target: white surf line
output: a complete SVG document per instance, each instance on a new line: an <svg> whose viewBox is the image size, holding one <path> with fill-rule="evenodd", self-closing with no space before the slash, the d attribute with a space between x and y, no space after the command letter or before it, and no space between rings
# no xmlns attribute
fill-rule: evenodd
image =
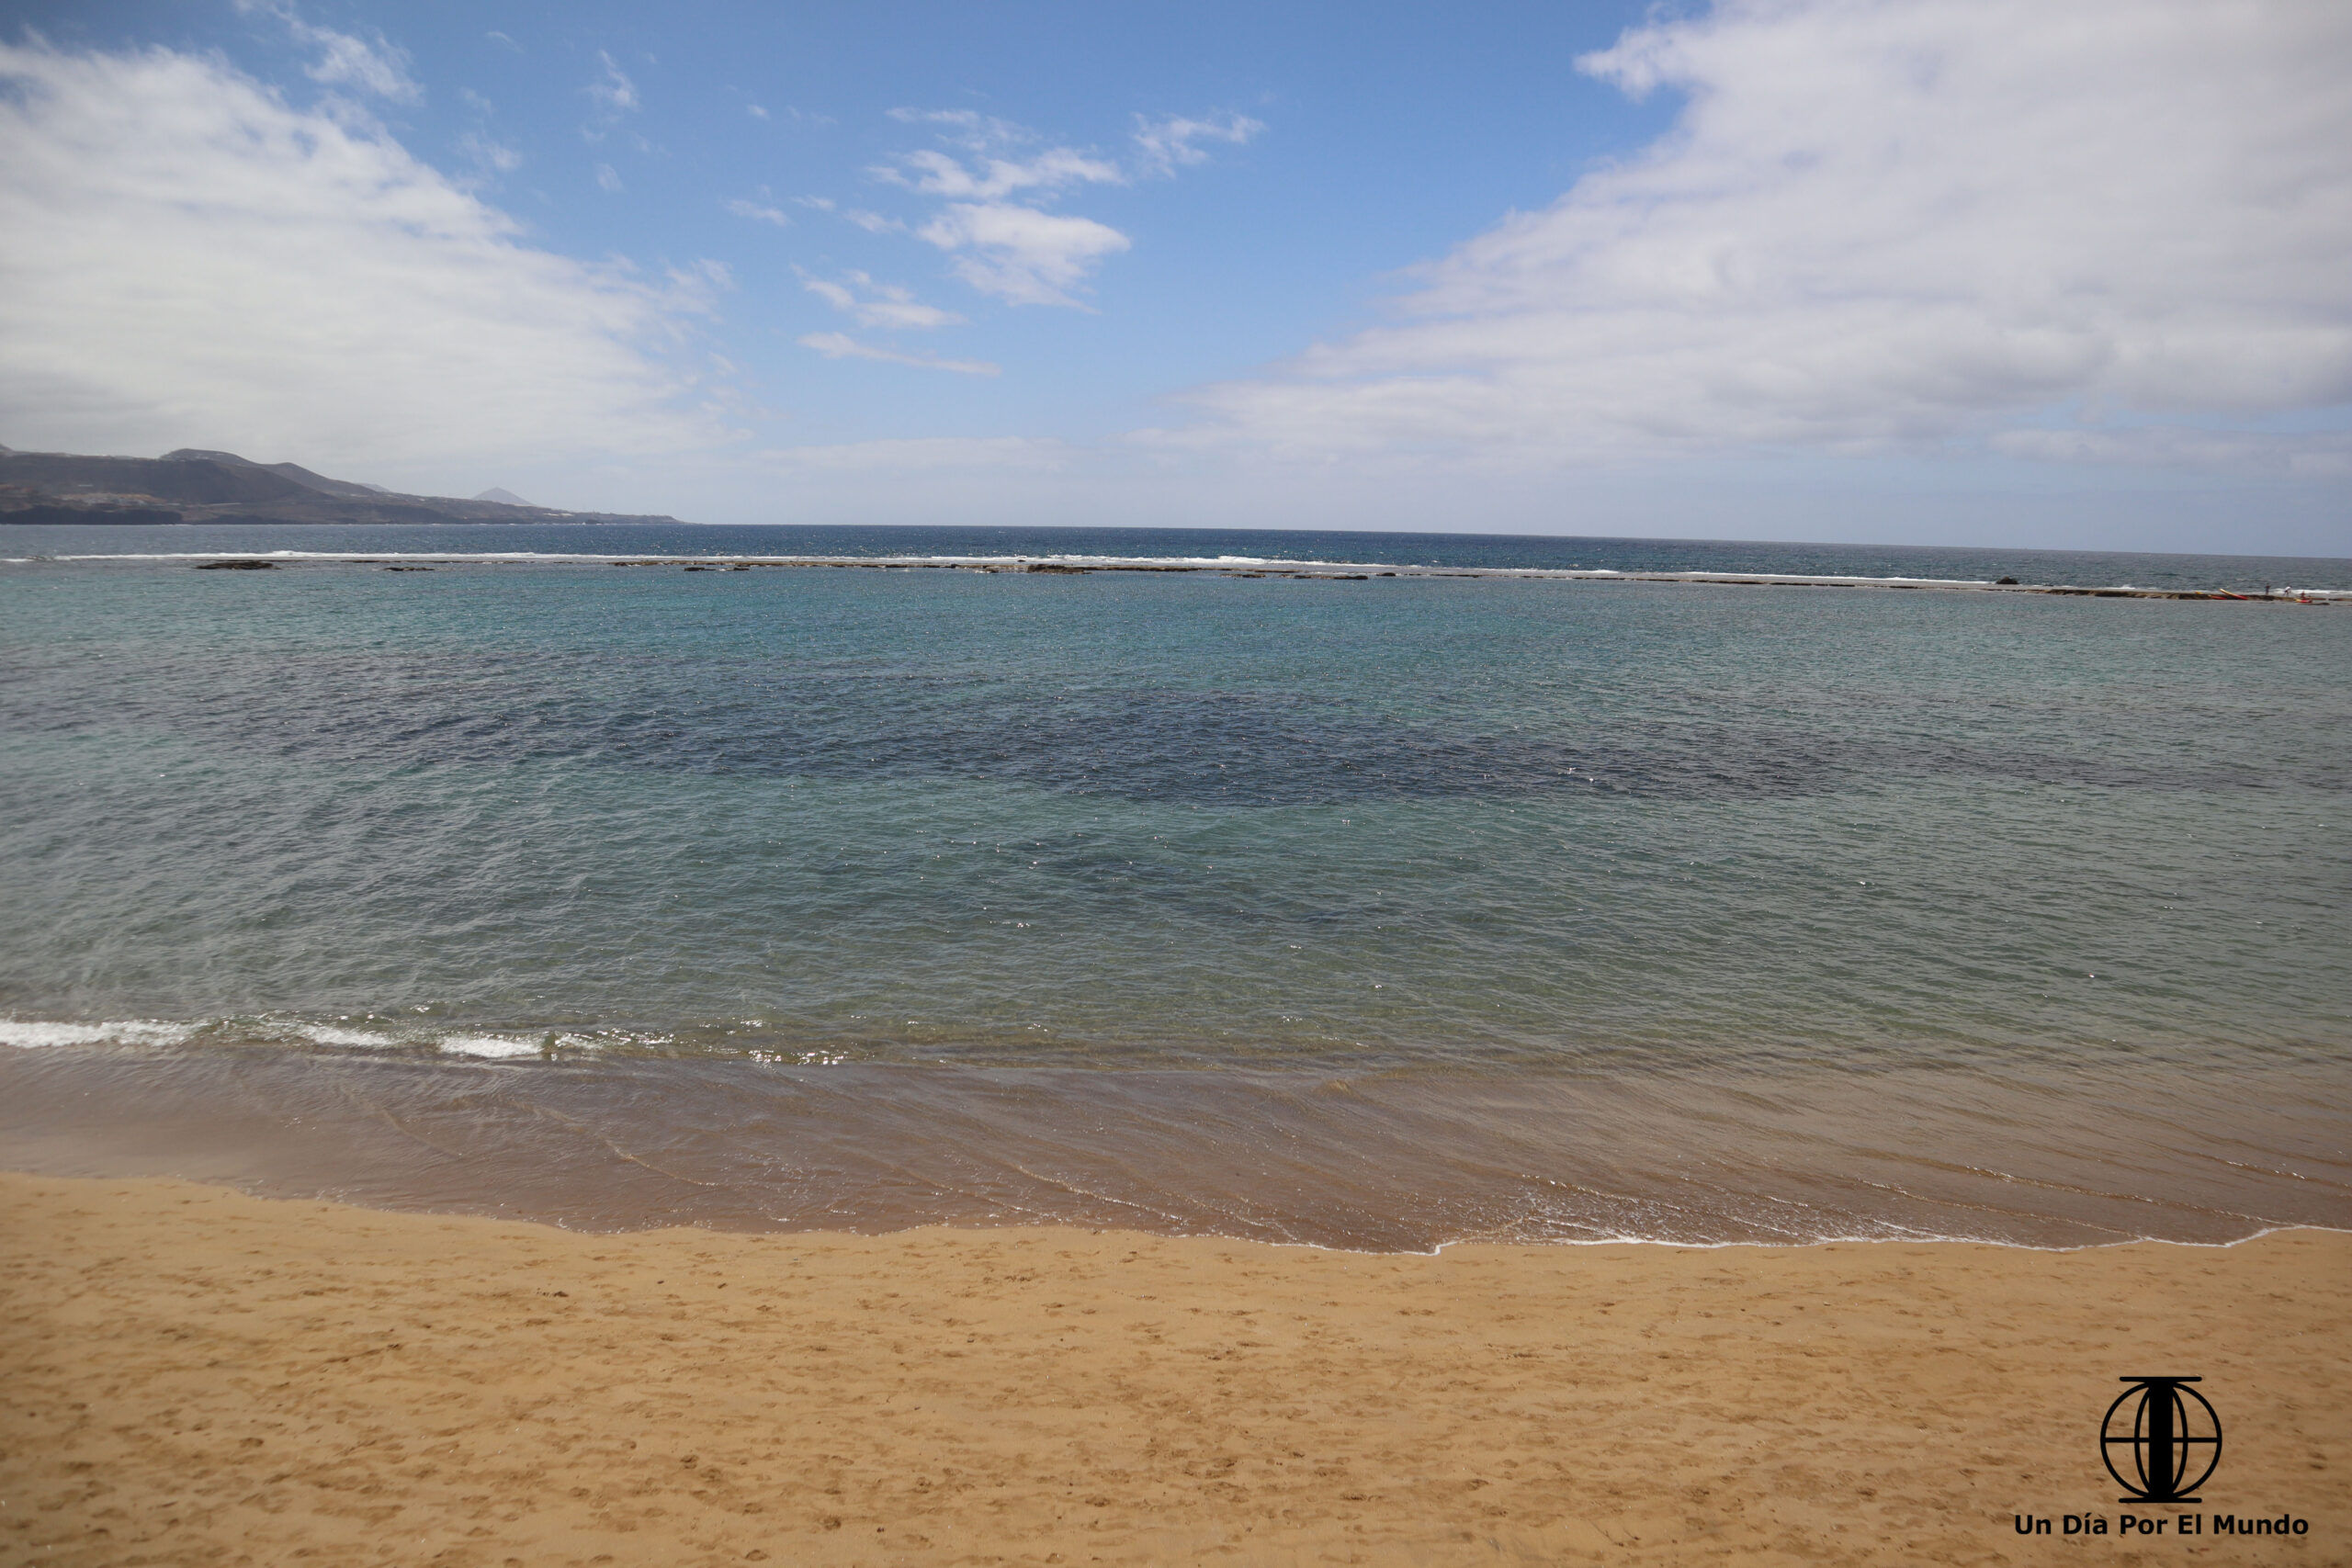
<svg viewBox="0 0 2352 1568"><path fill-rule="evenodd" d="M867 557L712 555L692 557L514 551L419 554L280 550L63 555L45 558L62 562L253 561L275 564L463 565L536 564L664 568L763 568L968 570L1080 575L1100 572L1205 573L1250 577L1337 580L1422 578L1649 582L1710 585L1857 588L2005 592L2068 596L2330 604L2352 600L2352 590L2276 587L2267 595L2230 591L2026 583L1969 580L1819 573L1636 570L1384 564L1233 557L1111 557L1067 555Z"/></svg>

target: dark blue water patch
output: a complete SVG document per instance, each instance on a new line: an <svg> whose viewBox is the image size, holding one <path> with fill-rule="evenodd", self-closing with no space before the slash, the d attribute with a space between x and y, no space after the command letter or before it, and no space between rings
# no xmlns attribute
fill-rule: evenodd
<svg viewBox="0 0 2352 1568"><path fill-rule="evenodd" d="M1592 718L1544 730L1400 720L1355 701L1304 694L1112 688L1045 694L975 672L776 668L763 660L700 659L682 669L650 660L552 654L500 658L292 653L178 658L172 666L95 689L74 682L69 701L45 702L40 672L20 660L0 693L0 728L28 733L127 726L162 730L232 749L378 773L559 761L716 775L823 780L958 779L1126 800L1255 807L1391 801L1579 796L1734 801L1825 793L1876 777L1946 777L2131 789L2207 790L2276 786L2345 787L2333 762L2291 752L2261 764L2182 750L2177 761L2110 746L2073 753L2020 743L1976 744L1930 730L1905 740L1841 732L1787 712L1737 714L1701 702L1674 722Z"/></svg>

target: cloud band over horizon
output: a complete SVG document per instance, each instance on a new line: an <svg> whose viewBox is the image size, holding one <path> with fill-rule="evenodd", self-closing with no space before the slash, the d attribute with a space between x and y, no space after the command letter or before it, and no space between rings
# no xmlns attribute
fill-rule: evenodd
<svg viewBox="0 0 2352 1568"><path fill-rule="evenodd" d="M1193 399L1211 423L1188 435L1307 455L1403 451L1536 465L1755 448L1860 454L1947 452L1957 442L2022 458L2093 462L2257 463L2315 474L2348 471L2344 431L2268 429L2263 422L2352 402L2352 8L2251 0L1726 0L1703 17L1642 27L1579 65L1636 96L1668 87L1689 97L1674 130L1642 155L1589 174L1547 210L1516 215L1423 269L1388 322L1307 351L1271 376L1215 386Z"/></svg>

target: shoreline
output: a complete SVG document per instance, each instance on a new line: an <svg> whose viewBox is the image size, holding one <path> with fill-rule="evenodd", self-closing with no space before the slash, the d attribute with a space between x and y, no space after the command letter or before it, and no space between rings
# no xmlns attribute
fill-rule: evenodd
<svg viewBox="0 0 2352 1568"><path fill-rule="evenodd" d="M1880 1240L2067 1247L2152 1240L2212 1244L2301 1225L2351 1230L2341 1076L2323 1065L2126 1075L2075 1070L1897 1074L1624 1072L1612 1075L1381 1075L1319 1067L1261 1072L910 1062L818 1065L683 1056L527 1061L443 1053L380 1054L345 1045L182 1050L72 1045L0 1052L0 1166L65 1178L187 1178L279 1198L329 1198L407 1213L485 1214L612 1235L693 1224L735 1232L889 1234L927 1225L1070 1224L1409 1256L1464 1242L1705 1246Z"/></svg>
<svg viewBox="0 0 2352 1568"><path fill-rule="evenodd" d="M1028 1233L1113 1234L1157 1243L1218 1245L1350 1258L1435 1261L1463 1248L1529 1251L1626 1248L1677 1253L1801 1252L1815 1248L1963 1247L2053 1257L2075 1256L2141 1247L2176 1247L2190 1251L2224 1252L2279 1236L2352 1237L2352 1226L2296 1220L2269 1223L2242 1235L2205 1238L2124 1235L2075 1241L2041 1241L1954 1235L1824 1234L1797 1238L1747 1236L1702 1240L1634 1235L1526 1237L1470 1235L1438 1240L1422 1247L1238 1235L1208 1229L1160 1231L1068 1220L915 1220L867 1228L748 1227L695 1220L594 1225L532 1213L489 1212L479 1206L427 1207L367 1200L335 1192L268 1188L221 1177L189 1177L142 1170L129 1175L64 1171L27 1164L0 1149L0 1185L15 1180L61 1182L74 1186L161 1186L194 1188L271 1205L320 1205L369 1214L522 1225L586 1238L628 1239L678 1233L797 1242L881 1241L929 1231L983 1236Z"/></svg>
<svg viewBox="0 0 2352 1568"><path fill-rule="evenodd" d="M9 1438L0 1461L0 1556L64 1565L237 1560L473 1563L717 1562L2021 1562L2140 1551L2139 1537L2020 1538L2016 1517L2128 1514L2098 1462L2098 1419L2128 1374L2197 1375L2228 1426L2230 1449L2198 1506L2137 1509L2143 1518L2222 1512L2308 1519L2303 1536L2148 1540L2167 1560L2312 1563L2340 1560L2352 1522L2352 1383L2340 1326L2352 1314L2352 1235L2297 1228L2219 1247L2140 1242L2056 1252L1957 1242L1448 1247L1430 1257L1064 1227L746 1235L692 1229L590 1235L516 1222L266 1200L174 1180L69 1179L0 1172L0 1343Z"/></svg>

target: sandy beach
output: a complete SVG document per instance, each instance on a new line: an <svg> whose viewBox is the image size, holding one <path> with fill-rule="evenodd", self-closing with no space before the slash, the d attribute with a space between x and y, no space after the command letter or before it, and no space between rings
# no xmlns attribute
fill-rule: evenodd
<svg viewBox="0 0 2352 1568"><path fill-rule="evenodd" d="M621 1235L254 1198L180 1182L76 1180L1 1175L0 1560L54 1564L431 1562L445 1564L1119 1562L2342 1562L2352 1557L2352 1235L2287 1231L2223 1249L2146 1244L2064 1254L1938 1243L1735 1248L1455 1247L1436 1257L1362 1255L1080 1229L923 1230L876 1237L665 1231ZM2121 1374L2198 1374L2228 1425L2225 1459L2198 1507L2126 1509L2099 1465L2095 1434ZM2222 1513L2306 1518L2310 1533L2281 1538L2018 1535L2016 1517Z"/></svg>

